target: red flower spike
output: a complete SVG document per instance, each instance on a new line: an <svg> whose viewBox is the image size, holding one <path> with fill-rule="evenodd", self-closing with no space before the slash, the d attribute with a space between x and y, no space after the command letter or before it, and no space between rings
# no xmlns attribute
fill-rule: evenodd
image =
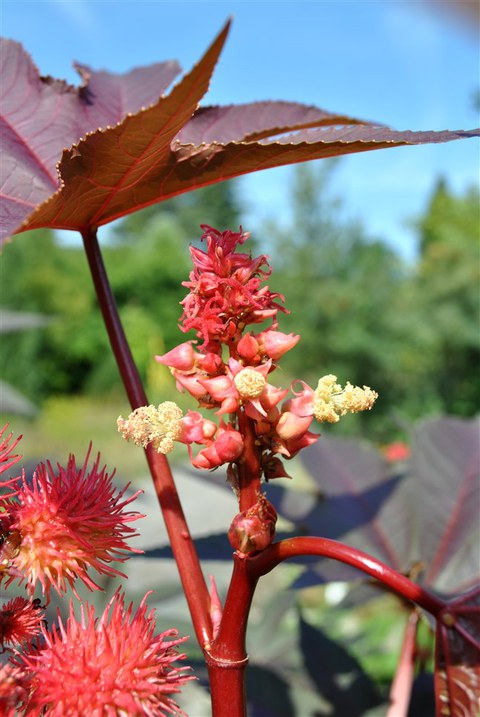
<svg viewBox="0 0 480 717"><path fill-rule="evenodd" d="M38 466L31 483L24 479L15 502L11 501L9 508L10 532L19 534L19 544L8 571L7 585L17 578L20 583L26 582L28 593L33 594L38 580L48 601L52 586L59 594L65 593L68 584L75 593L74 582L79 578L91 590L100 589L87 573L90 567L99 573L113 576L123 574L109 565L113 561L126 561L128 552L141 552L129 547L124 538L137 536L136 532L126 524L143 517L138 513L125 511L126 506L132 502L141 491L124 500L125 489L117 493L113 487L111 477L103 469L99 471L99 455L91 470L87 472L88 453L82 468L76 469L75 457L71 456L66 469L59 466L56 473L50 464Z"/></svg>
<svg viewBox="0 0 480 717"><path fill-rule="evenodd" d="M3 650L8 649L8 645L16 645L30 641L39 633L44 617L44 612L40 606L40 602L38 599L31 601L19 596L9 601L0 608L0 643Z"/></svg>
<svg viewBox="0 0 480 717"><path fill-rule="evenodd" d="M82 605L80 619L76 618L70 603L70 614L64 624L59 616L59 626L50 632L42 625L42 635L46 645L40 650L20 656L25 665L34 672L31 697L28 706L33 714L42 714L45 707L51 717L95 715L147 715L151 717L162 717L167 714L183 714L172 697L193 676L185 675L186 667L174 667L173 662L186 658L184 654L178 654L177 648L186 638L177 639L177 631L172 629L155 636L154 610L147 613L146 595L134 614L132 603L126 609L123 595L118 590L99 619L95 618L93 605Z"/></svg>
<svg viewBox="0 0 480 717"><path fill-rule="evenodd" d="M275 532L275 527L277 519L277 515L275 509L262 494L256 504L247 510L240 513L233 520L228 533L230 543L234 549L240 553L245 554L265 549L272 542Z"/></svg>
<svg viewBox="0 0 480 717"><path fill-rule="evenodd" d="M319 436L309 431L312 420L336 422L347 413L370 409L378 395L368 387L352 386L348 381L343 389L332 375L323 376L314 390L301 380L290 386L293 396L278 407L290 391L268 384L268 376L276 367L276 362L298 343L300 336L275 330L277 310L286 310L277 303L284 298L261 284L271 273L267 255L255 257L236 251L250 236L243 232L219 231L203 225L206 250L190 247L194 268L185 284L191 291L183 301L182 330L194 329L203 342L199 352L194 350L192 341L182 343L163 356L156 356L157 361L169 366L180 391L186 390L197 399L201 408L214 409L218 416L231 416L228 427L221 421L217 431L196 412L184 419L180 434L174 438L187 444L193 467L210 470L226 463L233 488L237 487L235 462L241 458L245 450L242 434L237 429L245 430L245 420L249 421L257 455L265 478L289 477L278 454L290 459L303 448L315 443ZM272 327L255 334L245 330L249 324L261 323L267 318L272 318ZM205 445L194 458L191 447L193 443ZM222 343L228 347L229 359L224 361ZM255 499L256 487L244 506Z"/></svg>
<svg viewBox="0 0 480 717"><path fill-rule="evenodd" d="M182 283L191 291L182 302L184 310L181 329L186 332L194 328L198 337L204 339L203 348L216 343L228 343L237 336L239 341L244 327L249 324L259 323L268 318L274 319L278 310L286 311L275 300L283 301L283 297L277 293L270 292L267 287L260 288L261 282L272 273L265 255L253 259L249 255L235 252L236 247L244 242L250 236L242 232L236 233L229 231L221 233L214 229L205 226L201 239L206 240L207 248L206 252L194 247L189 248L195 268L190 274L190 281Z"/></svg>

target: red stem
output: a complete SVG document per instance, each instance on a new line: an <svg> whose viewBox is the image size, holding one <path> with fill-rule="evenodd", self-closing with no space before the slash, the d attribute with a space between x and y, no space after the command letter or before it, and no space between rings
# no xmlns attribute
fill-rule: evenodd
<svg viewBox="0 0 480 717"><path fill-rule="evenodd" d="M169 465L165 456L157 453L148 446L145 452L174 555L198 640L201 646L211 641L212 635L212 626L209 609L210 601L208 590L188 527ZM123 328L104 264L95 230L91 229L82 234L86 253L99 304L112 348L128 398L133 409L149 404Z"/></svg>
<svg viewBox="0 0 480 717"><path fill-rule="evenodd" d="M243 435L245 448L241 459L238 464L239 486L239 511L242 512L250 508L257 503L261 490L261 476L262 472L260 458L260 452L255 442L256 440L254 421L247 416L242 409L238 415L239 432Z"/></svg>
<svg viewBox="0 0 480 717"><path fill-rule="evenodd" d="M211 691L213 716L218 717L242 717L246 714L245 673L248 662L245 645L248 616L258 578L250 576L248 569L248 559L235 553L233 571L218 634L206 655Z"/></svg>
<svg viewBox="0 0 480 717"><path fill-rule="evenodd" d="M409 613L400 655L393 683L390 692L390 702L388 711L385 717L406 717L408 713L414 675L416 648L416 641L419 619L419 615L417 611L413 611Z"/></svg>
<svg viewBox="0 0 480 717"><path fill-rule="evenodd" d="M248 571L253 579L257 578L268 573L281 562L291 557L307 555L316 555L335 559L353 566L372 576L401 596L417 604L437 618L441 612L448 604L427 591L390 567L368 554L340 542L324 538L312 537L295 537L272 544L260 553L248 559Z"/></svg>

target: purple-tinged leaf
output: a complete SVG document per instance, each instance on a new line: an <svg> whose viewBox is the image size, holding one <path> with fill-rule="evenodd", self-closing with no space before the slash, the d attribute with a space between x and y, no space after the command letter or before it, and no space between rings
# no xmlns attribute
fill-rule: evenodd
<svg viewBox="0 0 480 717"><path fill-rule="evenodd" d="M175 137L187 120L186 109L191 114L200 96L201 83L188 84L190 74L175 89L184 92L181 106L173 92L149 110L130 116L115 128L90 135L73 148L64 152L59 167L63 187L33 212L17 231L46 227L84 231L89 228L103 225L139 209L194 189L255 171L311 160L398 146L450 141L475 136L476 132L399 132L381 127L302 130L297 134L248 142L206 143L199 146L180 144Z"/></svg>
<svg viewBox="0 0 480 717"><path fill-rule="evenodd" d="M269 666L250 664L246 677L248 713L251 717L295 717L295 710L290 693L290 686L287 680L276 671Z"/></svg>
<svg viewBox="0 0 480 717"><path fill-rule="evenodd" d="M380 456L374 459L368 447L341 439L323 439L303 452L301 457L313 478L327 498L315 508L303 498L304 513L298 499L293 510L289 509L287 496L284 503L274 502L279 513L296 523L303 531L335 539L341 536L343 541L382 560L395 569L408 574L428 588L447 594L457 593L470 587L479 579L480 566L479 533L479 421L449 418L426 421L414 431L411 465L407 476L393 485ZM322 561L298 578L296 585L304 587L328 580L355 579L360 574L347 566ZM388 485L396 489L388 491Z"/></svg>
<svg viewBox="0 0 480 717"><path fill-rule="evenodd" d="M411 536L410 525L392 504L399 485L399 477L389 475L389 467L381 454L371 446L353 439L321 438L318 442L302 453L301 458L319 487L329 498L324 502L329 536L323 533L322 523L319 527L322 535L336 539L341 534L344 541L362 550L370 552L397 570L403 570L402 555L409 551ZM340 528L341 532L334 534Z"/></svg>
<svg viewBox="0 0 480 717"><path fill-rule="evenodd" d="M480 586L468 594L450 602L441 619L437 622L436 644L435 688L437 712L438 716L449 715L453 717L471 717L480 713Z"/></svg>
<svg viewBox="0 0 480 717"><path fill-rule="evenodd" d="M443 418L438 420L425 422L413 434L411 469L415 490L411 510L415 517L417 540L416 550L410 557L411 562L418 561L424 568L421 575L421 584L441 592L451 593L453 589L457 592L478 580L480 569L480 523L479 519L480 503L480 419Z"/></svg>
<svg viewBox="0 0 480 717"><path fill-rule="evenodd" d="M4 234L42 227L69 229L84 232L144 207L196 188L262 169L316 159L397 146L449 141L479 135L478 131L434 132L400 132L352 118L293 103L261 102L235 106L198 108L198 103L207 89L211 74L226 36L226 28L194 69L170 94L148 109L129 116L114 128L94 132L64 152L59 165L61 189L54 193L58 181L50 169L47 178L23 154L25 148L12 144L12 154L19 167L18 176L12 175L8 188L9 201L4 210ZM84 92L82 110L88 114L88 100L99 102L99 117L114 102L110 97L104 102L99 98L103 91L104 76L89 79L90 91ZM14 101L23 107L22 98L10 82L8 89ZM125 93L130 94L132 82L124 82ZM52 152L55 163L60 156ZM89 74L83 66L81 72Z"/></svg>
<svg viewBox="0 0 480 717"><path fill-rule="evenodd" d="M312 106L281 101L267 101L233 105L200 107L188 123L175 138L176 143L197 145L215 143L226 144L230 142L251 142L289 131L324 126L370 124L363 121L343 115L330 113Z"/></svg>
<svg viewBox="0 0 480 717"><path fill-rule="evenodd" d="M96 131L70 149L64 151L59 168L63 184L62 188L41 205L23 225L22 229L46 226L83 231L104 224L129 212L155 202L164 197L164 185L174 170L176 161L171 151L171 144L175 136L191 117L209 86L211 76L229 30L228 22L196 66L173 89L169 95L160 99L155 105L128 117L113 129Z"/></svg>
<svg viewBox="0 0 480 717"><path fill-rule="evenodd" d="M147 68L133 70L125 75L115 75L103 71L95 72L84 66L77 66L84 83L78 88L69 85L63 81L41 76L29 56L18 42L0 39L0 71L2 79L0 91L0 131L2 139L2 199L0 213L0 224L3 236L10 233L42 202L56 191L60 183L56 167L63 151L88 133L98 128L115 125L127 115L156 102L181 69L175 62L158 63Z"/></svg>
<svg viewBox="0 0 480 717"><path fill-rule="evenodd" d="M176 77L181 73L181 66L175 61L167 61L143 67L135 68L123 74L115 74L105 71L96 71L85 65L75 62L75 67L84 81L79 91L84 101L84 111L87 110L88 121L91 125L89 131L96 129L115 125L123 120L127 116L156 103Z"/></svg>

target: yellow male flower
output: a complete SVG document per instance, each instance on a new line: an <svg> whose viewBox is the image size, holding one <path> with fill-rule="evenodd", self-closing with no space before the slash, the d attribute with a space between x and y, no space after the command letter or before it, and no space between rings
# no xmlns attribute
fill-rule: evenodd
<svg viewBox="0 0 480 717"><path fill-rule="evenodd" d="M337 377L331 374L328 374L320 379L314 393L313 414L318 422L324 422L335 423L339 421L340 417L346 415L348 412L355 413L365 410L370 410L378 396L378 394L368 386L359 387L347 382L344 389L340 384L336 383Z"/></svg>

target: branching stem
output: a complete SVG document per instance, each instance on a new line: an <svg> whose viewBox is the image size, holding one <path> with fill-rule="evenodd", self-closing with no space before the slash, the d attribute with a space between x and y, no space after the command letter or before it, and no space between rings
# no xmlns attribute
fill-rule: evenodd
<svg viewBox="0 0 480 717"><path fill-rule="evenodd" d="M313 537L295 537L272 544L263 551L248 560L248 570L250 575L254 579L266 574L280 563L289 558L307 555L314 555L331 558L348 564L370 575L402 597L417 604L437 618L448 603L443 601L406 577L370 555L340 542L325 538Z"/></svg>

